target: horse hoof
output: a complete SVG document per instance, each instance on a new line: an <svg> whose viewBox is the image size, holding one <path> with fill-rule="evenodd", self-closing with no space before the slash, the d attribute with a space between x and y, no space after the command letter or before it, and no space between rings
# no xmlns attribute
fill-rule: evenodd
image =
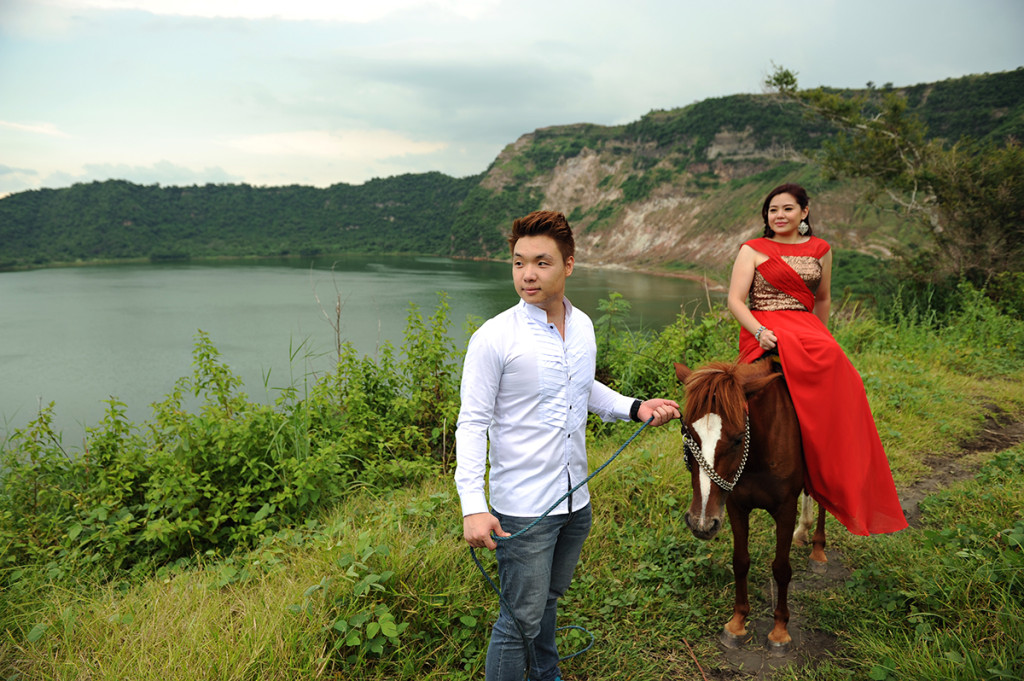
<svg viewBox="0 0 1024 681"><path fill-rule="evenodd" d="M820 575L826 574L828 570L828 565L827 561L823 561L809 560L809 568L812 573Z"/></svg>
<svg viewBox="0 0 1024 681"><path fill-rule="evenodd" d="M742 647L752 639L753 635L752 631L748 630L747 634L741 635L735 635L723 628L723 629L720 635L720 641L726 648L733 649L738 649Z"/></svg>
<svg viewBox="0 0 1024 681"><path fill-rule="evenodd" d="M769 657L782 657L787 655L793 650L794 646L793 641L781 642L781 643L768 640L767 644Z"/></svg>

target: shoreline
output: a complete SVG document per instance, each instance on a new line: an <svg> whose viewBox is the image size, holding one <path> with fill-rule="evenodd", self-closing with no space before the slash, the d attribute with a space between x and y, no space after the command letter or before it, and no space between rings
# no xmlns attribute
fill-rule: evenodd
<svg viewBox="0 0 1024 681"><path fill-rule="evenodd" d="M576 262L574 266L583 268L626 271L630 273L687 280L702 284L707 290L719 293L727 293L729 287L707 276L688 272L681 272L644 268L633 268L625 265L609 263L602 263ZM508 263L509 261L504 259L475 256L471 257L455 256L437 256L425 254L429 257L440 257L455 260L462 260L483 262Z"/></svg>
<svg viewBox="0 0 1024 681"><path fill-rule="evenodd" d="M647 269L635 269L624 266L610 265L584 265L579 266L588 267L593 267L596 269L620 269L631 273L662 277L666 277L691 281L701 284L710 291L725 293L728 291L728 287L705 275L700 275L687 272L676 272L663 270Z"/></svg>
<svg viewBox="0 0 1024 681"><path fill-rule="evenodd" d="M380 253L347 252L317 254L314 256L303 254L246 255L229 255L176 258L158 258L142 257L56 262L34 265L22 265L0 268L0 273L83 267L115 265L156 265L213 262L249 260L280 259L293 259L314 257L351 256L427 257L480 262L509 263L506 259L475 256L463 256L400 252ZM626 265L606 263L576 263L577 267L608 270L618 270L638 274L687 280L702 284L709 291L720 293L727 292L728 287L710 277L689 272L679 272L646 268L633 268Z"/></svg>

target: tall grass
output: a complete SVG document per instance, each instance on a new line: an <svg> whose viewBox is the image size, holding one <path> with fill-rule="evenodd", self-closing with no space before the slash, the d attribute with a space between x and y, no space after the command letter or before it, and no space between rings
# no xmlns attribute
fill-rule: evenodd
<svg viewBox="0 0 1024 681"><path fill-rule="evenodd" d="M837 542L855 571L840 593L843 604L835 603L836 594L825 592L805 595L807 618L841 635L842 647L827 669L791 676L803 679L842 679L840 670L862 669L860 677L881 681L889 679L1019 679L1024 671L1024 482L1024 445L994 455L983 457L976 478L941 491L922 502L923 527L874 541L857 541L840 535Z"/></svg>
<svg viewBox="0 0 1024 681"><path fill-rule="evenodd" d="M446 480L432 480L421 488L392 494L385 500L364 497L327 520L322 530L302 536L281 533L259 551L234 560L249 571L247 579L224 583L225 564L212 563L126 588L72 582L40 592L10 594L27 602L16 618L24 627L9 630L0 652L6 677L61 679L279 679L480 679L484 646L497 604L459 538L457 502ZM873 540L846 535L830 520L830 541L855 571L847 584L823 592L799 592L794 610L803 627L834 631L839 649L818 667L775 677L799 679L930 679L1017 678L1024 667L1021 560L1024 448L992 458L980 480L943 492L925 505L925 528ZM709 673L724 667L714 640L731 609L732 589L728 536L707 544L690 537L681 519L689 480L678 459L674 434L659 431L647 437L594 482L595 525L574 584L562 605L563 623L584 626L597 637L597 646L565 667L576 679L698 679L697 662ZM755 517L753 589L756 617L769 617L770 519ZM386 611L404 628L377 653L366 649L367 621ZM587 641L577 634L562 643L564 651L580 649ZM338 629L339 621L362 632L354 639ZM30 642L28 626L47 628ZM593 463L609 450L598 448Z"/></svg>
<svg viewBox="0 0 1024 681"><path fill-rule="evenodd" d="M132 539L108 529L120 509L110 507L98 551L90 554L71 538L87 486L51 487L54 482L78 483L83 471L48 454L46 440L9 439L4 452L34 486L2 489L0 519L7 529L0 547L0 677L16 679L480 679L485 646L498 605L461 541L458 502L445 467L454 423L446 423L457 376L447 375L436 321L411 325L420 353L438 358L415 368L418 381L410 385L394 374L404 359L343 359L344 372L321 382L314 410L296 396L309 435L294 442L329 444L362 467L374 482L345 489L235 546L207 543L198 552L161 562L137 560L131 566L114 564L118 536ZM834 632L837 649L810 667L777 672L776 678L827 679L1019 678L1024 671L1021 544L1024 534L1024 447L979 456L977 478L933 496L923 504L923 527L873 539L851 536L829 518L830 541L854 572L848 582L823 591L797 593L793 612L804 628ZM565 664L568 679L695 679L727 672L715 638L731 611L730 537L699 543L681 521L690 491L675 429L646 430L608 469L591 482L596 520L573 585L562 604L563 623L583 626L597 637L594 648ZM928 472L933 458L956 452L960 441L976 432L990 407L1020 417L1024 412L1024 323L1000 314L979 297L961 316L941 325L922 316L888 323L866 314L841 314L834 331L862 373L897 480L901 486ZM632 334L620 329L603 340L605 370L623 391L650 396L674 392L669 361L683 359L692 365L733 355L736 326L719 310L699 320L683 319L660 333ZM753 618L770 616L771 522L767 516L755 515L752 547ZM10 530L24 526L11 502L33 490L57 509L31 527L46 529L49 543ZM631 423L592 428L591 466L598 466L634 431ZM588 637L572 629L562 640L563 653L585 647ZM137 494L127 477L106 475L107 489ZM383 421L382 408L399 408L408 422ZM131 447L108 446L109 462ZM252 501L248 511L254 518L268 501ZM484 567L494 573L493 556L483 555ZM430 399L434 416L417 412Z"/></svg>

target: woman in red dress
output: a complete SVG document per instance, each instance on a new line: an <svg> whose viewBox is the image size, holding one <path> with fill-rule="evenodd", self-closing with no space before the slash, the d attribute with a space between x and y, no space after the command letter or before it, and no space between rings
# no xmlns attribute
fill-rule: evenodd
<svg viewBox="0 0 1024 681"><path fill-rule="evenodd" d="M733 266L727 306L740 324L740 362L749 363L770 352L777 352L799 419L807 470L806 485L808 493L852 532L859 535L893 532L907 527L886 456L879 439L860 376L826 327L831 304L830 289L832 254L828 244L811 233L807 192L797 184L785 184L771 191L763 203L764 237L744 242Z"/></svg>

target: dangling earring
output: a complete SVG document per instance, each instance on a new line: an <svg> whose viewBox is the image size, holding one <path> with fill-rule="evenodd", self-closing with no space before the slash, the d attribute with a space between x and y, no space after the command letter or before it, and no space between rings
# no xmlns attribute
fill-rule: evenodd
<svg viewBox="0 0 1024 681"><path fill-rule="evenodd" d="M809 225L805 221L801 221L801 222L798 228L800 235L806 235L809 230Z"/></svg>

